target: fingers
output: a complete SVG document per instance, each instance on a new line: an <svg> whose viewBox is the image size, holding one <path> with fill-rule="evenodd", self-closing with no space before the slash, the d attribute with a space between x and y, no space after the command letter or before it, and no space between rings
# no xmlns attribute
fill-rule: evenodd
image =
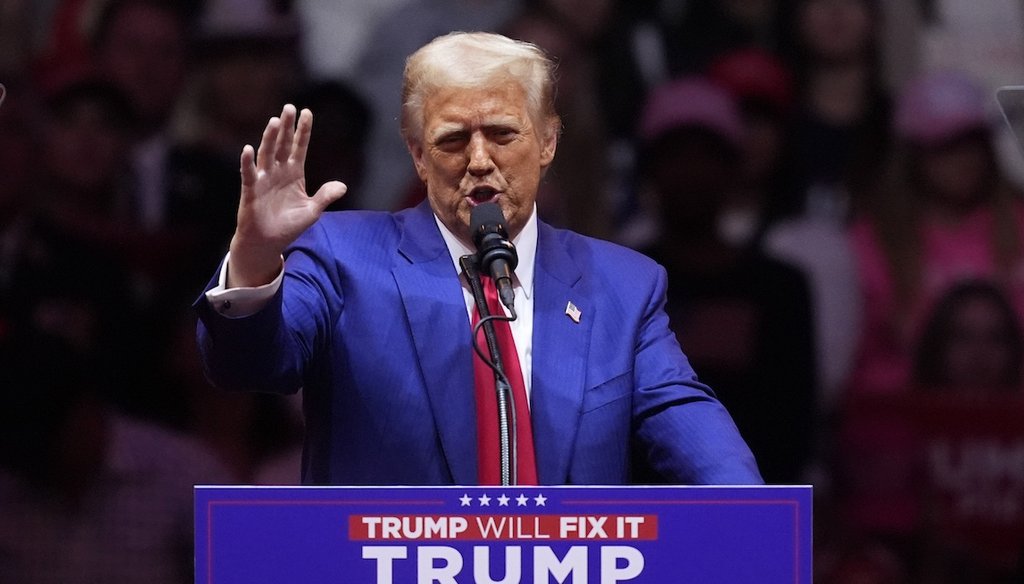
<svg viewBox="0 0 1024 584"><path fill-rule="evenodd" d="M252 145L246 145L243 149L240 158L240 164L241 182L244 187L251 187L255 184L257 173L255 162L256 155Z"/></svg>
<svg viewBox="0 0 1024 584"><path fill-rule="evenodd" d="M337 181L330 181L321 186L316 193L313 198L319 205L321 212L331 204L340 199L347 191L347 187L344 183Z"/></svg>
<svg viewBox="0 0 1024 584"><path fill-rule="evenodd" d="M280 117L272 117L265 128L256 155L256 171L266 171L275 163L285 164L291 158L300 164L304 164L312 123L312 114L306 108L298 118L298 129L296 129L296 119L297 115L295 106L287 103L283 108Z"/></svg>
<svg viewBox="0 0 1024 584"><path fill-rule="evenodd" d="M304 165L306 155L311 134L312 124L313 119L312 112L308 109L303 109L299 117L297 127L292 146L292 159L300 165Z"/></svg>
<svg viewBox="0 0 1024 584"><path fill-rule="evenodd" d="M286 104L283 108L280 118L281 122L281 128L277 137L277 141L275 149L275 157L278 162L283 164L288 161L291 155L295 133L296 107L291 104Z"/></svg>
<svg viewBox="0 0 1024 584"><path fill-rule="evenodd" d="M266 171L272 164L275 158L275 150L277 145L277 141L281 126L281 120L277 117L272 117L265 128L261 140L256 156L256 169L259 171Z"/></svg>

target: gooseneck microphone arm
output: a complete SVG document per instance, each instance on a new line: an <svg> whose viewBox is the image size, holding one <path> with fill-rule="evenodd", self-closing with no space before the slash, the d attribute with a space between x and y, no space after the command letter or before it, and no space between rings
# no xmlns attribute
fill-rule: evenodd
<svg viewBox="0 0 1024 584"><path fill-rule="evenodd" d="M514 312L511 318L504 315L491 315L480 278L477 255L465 255L460 258L460 264L469 284L480 317L472 331L472 346L478 357L493 370L495 378L499 440L499 466L502 487L518 484L517 467L517 425L515 403L511 385L504 371L497 339L493 324L494 320L515 320ZM479 329L483 327L485 339L490 357L484 354L477 341Z"/></svg>

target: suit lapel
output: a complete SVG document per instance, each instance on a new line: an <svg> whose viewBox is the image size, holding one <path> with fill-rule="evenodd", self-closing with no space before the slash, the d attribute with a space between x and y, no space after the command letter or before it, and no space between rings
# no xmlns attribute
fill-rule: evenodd
<svg viewBox="0 0 1024 584"><path fill-rule="evenodd" d="M444 455L455 484L477 484L476 430L469 323L459 280L447 249L438 231L429 206L425 203L407 213L399 250L407 262L399 261L393 272L405 309Z"/></svg>
<svg viewBox="0 0 1024 584"><path fill-rule="evenodd" d="M577 265L557 239L553 229L540 222L535 277L533 352L533 378L531 394L531 413L539 477L541 484L563 484L568 481L569 465L579 420L585 382L585 368L595 310ZM578 324L565 312L570 301L581 311Z"/></svg>

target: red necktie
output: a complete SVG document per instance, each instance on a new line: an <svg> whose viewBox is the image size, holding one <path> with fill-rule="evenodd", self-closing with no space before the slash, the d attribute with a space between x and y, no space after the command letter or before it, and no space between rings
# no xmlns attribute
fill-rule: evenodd
<svg viewBox="0 0 1024 584"><path fill-rule="evenodd" d="M518 448L518 484L537 485L537 477L530 412L521 367L509 323L500 319L493 322L504 370L512 389L515 405ZM495 379L493 370L474 352L474 375L476 399L478 445L478 479L480 485L501 485L498 416ZM486 276L481 276L490 314L504 315L493 280ZM487 354L486 341L482 326L476 338L480 348ZM479 321L479 312L474 309L473 326Z"/></svg>

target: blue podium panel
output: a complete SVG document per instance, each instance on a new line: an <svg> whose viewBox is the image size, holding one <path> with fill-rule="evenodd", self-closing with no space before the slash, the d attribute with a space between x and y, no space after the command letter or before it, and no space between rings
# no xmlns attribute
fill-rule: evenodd
<svg viewBox="0 0 1024 584"><path fill-rule="evenodd" d="M346 584L525 584L704 583L811 584L811 487L294 487L197 487L195 491L196 513L195 538L196 584Z"/></svg>

